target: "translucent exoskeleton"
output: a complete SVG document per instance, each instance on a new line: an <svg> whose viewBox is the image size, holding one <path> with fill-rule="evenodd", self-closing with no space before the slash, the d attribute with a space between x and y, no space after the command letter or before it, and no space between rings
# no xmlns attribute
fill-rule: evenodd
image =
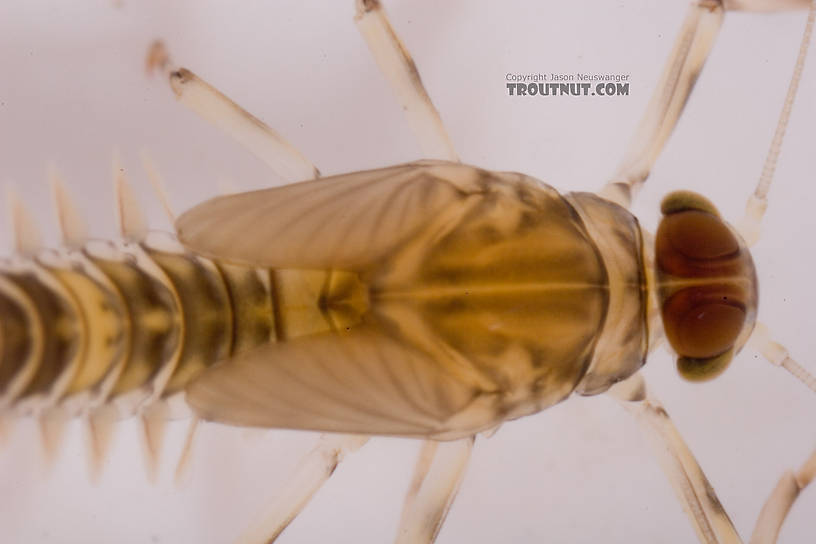
<svg viewBox="0 0 816 544"><path fill-rule="evenodd" d="M351 7L342 2L316 9L294 3L244 11L199 5L103 5L89 15L43 3L4 6L0 103L2 177L15 181L45 228L53 227L44 170L51 160L67 178L97 237L108 238L115 232L108 158L115 143L130 176L139 179L136 150L149 147L166 181L174 207L182 210L218 192L219 183L254 189L280 183L265 166L222 135L168 101L163 83L146 82L140 71L146 44L156 35L166 39L174 55L288 137L328 175L420 159L420 151L351 21ZM525 172L563 190L596 190L609 178L647 101L684 14L686 3L575 3L559 7L520 3L390 3L389 15L413 55L462 159L486 168ZM491 440L481 440L458 498L438 541L691 541L694 535L641 435L615 403L600 397L574 400L504 426ZM194 453L192 478L182 491L173 491L166 470L155 488L147 485L141 471L135 425L124 423L117 433L113 454L97 489L88 485L79 430L74 426L49 476L42 476L34 429L22 422L0 453L0 480L3 490L2 526L11 541L225 541L241 531L261 504L274 493L313 438L292 432L254 434L205 425ZM683 117L634 207L644 226L655 229L659 199L672 189L694 189L710 198L727 218L737 218L759 172L795 57L805 14L729 14ZM681 382L669 357L654 353L643 371L690 445L740 532L748 535L762 504L784 468L797 467L813 449L812 398L805 388L745 350L720 379L703 386ZM806 75L784 147L760 243L753 249L760 277L761 318L801 361L809 362L812 350L809 236L813 227L812 204L813 76ZM386 541L392 538L418 446L403 439L378 439L347 460L280 541ZM631 73L630 95L615 98L508 97L505 85L507 73L584 71ZM781 541L806 541L812 534L813 493L802 496L782 531ZM169 466L183 439L184 427L172 423L163 458ZM150 210L151 226L169 228L156 203Z"/></svg>

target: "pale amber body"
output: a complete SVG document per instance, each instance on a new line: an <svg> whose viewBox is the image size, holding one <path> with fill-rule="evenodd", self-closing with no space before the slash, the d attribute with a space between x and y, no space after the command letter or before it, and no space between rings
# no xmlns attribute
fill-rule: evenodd
<svg viewBox="0 0 816 544"><path fill-rule="evenodd" d="M0 278L0 354L0 393L6 406L37 410L74 401L76 406L117 402L126 411L182 393L186 387L192 407L207 418L238 424L442 438L461 437L546 408L573 393L596 394L636 371L644 362L648 347L646 271L640 230L634 217L622 208L589 194L559 195L554 189L521 174L488 172L454 163L423 162L217 199L192 210L179 220L180 237L192 250L184 250L167 241L109 245L8 265Z"/></svg>

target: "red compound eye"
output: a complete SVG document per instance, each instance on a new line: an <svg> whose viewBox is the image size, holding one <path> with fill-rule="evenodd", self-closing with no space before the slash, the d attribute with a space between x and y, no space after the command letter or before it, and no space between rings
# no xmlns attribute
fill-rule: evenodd
<svg viewBox="0 0 816 544"><path fill-rule="evenodd" d="M685 378L694 381L703 381L714 377L723 371L741 345L736 345L742 334L750 328L756 309L756 279L750 255L733 231L722 219L714 206L703 197L690 192L676 192L666 196L660 208L664 215L656 235L655 258L659 299L666 338L678 354L678 369Z"/></svg>
<svg viewBox="0 0 816 544"><path fill-rule="evenodd" d="M728 227L717 217L705 212L695 211L687 211L667 216L663 221L669 243L679 252L690 259L701 260L719 259L739 252L739 243Z"/></svg>
<svg viewBox="0 0 816 544"><path fill-rule="evenodd" d="M657 263L662 272L687 278L709 276L714 269L722 269L732 263L731 257L738 257L740 253L740 246L737 239L719 217L701 211L684 211L664 217L658 230L656 243Z"/></svg>
<svg viewBox="0 0 816 544"><path fill-rule="evenodd" d="M679 356L694 358L706 358L715 356L731 348L734 344L743 327L746 317L746 311L736 302L734 288L726 285L718 286L714 285L705 287L689 287L678 292L665 301L662 310L663 322L667 338Z"/></svg>

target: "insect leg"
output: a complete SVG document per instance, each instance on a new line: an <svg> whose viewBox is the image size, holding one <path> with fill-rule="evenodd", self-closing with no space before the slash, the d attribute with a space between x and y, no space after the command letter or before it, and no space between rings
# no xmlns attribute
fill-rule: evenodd
<svg viewBox="0 0 816 544"><path fill-rule="evenodd" d="M727 11L742 11L765 12L771 12L787 10L806 9L810 3L810 0L723 0L723 5Z"/></svg>
<svg viewBox="0 0 816 544"><path fill-rule="evenodd" d="M368 439L368 437L351 435L323 435L315 448L302 460L292 476L274 501L262 509L253 525L237 539L235 543L248 544L265 544L274 541L308 503L317 490L325 483L345 456L359 449Z"/></svg>
<svg viewBox="0 0 816 544"><path fill-rule="evenodd" d="M410 488L405 500L396 542L402 544L433 543L459 488L472 452L475 437L468 437L460 440L445 442L425 441L422 446Z"/></svg>
<svg viewBox="0 0 816 544"><path fill-rule="evenodd" d="M314 165L298 150L274 130L242 108L228 97L186 68L175 69L170 62L166 51L162 42L155 42L148 51L147 64L148 72L158 67L168 76L170 85L179 101L197 114L228 134L265 162L279 175L288 181L298 181L319 177L320 173Z"/></svg>
<svg viewBox="0 0 816 544"><path fill-rule="evenodd" d="M675 491L701 542L708 544L724 542L741 542L737 532L701 468L659 401L647 393L645 382L638 373L610 389L609 393L622 403L625 409L634 416L652 443L663 469Z"/></svg>
<svg viewBox="0 0 816 544"><path fill-rule="evenodd" d="M599 193L604 197L628 207L636 193L647 178L654 163L677 122L708 55L722 23L724 11L779 11L808 8L809 0L788 0L777 2L766 0L697 0L690 7L666 66L644 114L615 173ZM747 216L752 212L750 203Z"/></svg>
<svg viewBox="0 0 816 544"><path fill-rule="evenodd" d="M668 61L642 118L615 173L598 194L627 208L648 176L652 167L679 118L696 80L710 52L723 20L724 11L720 2L708 0L699 0L690 5L684 22L677 37Z"/></svg>
<svg viewBox="0 0 816 544"><path fill-rule="evenodd" d="M355 21L381 71L388 81L407 117L408 122L419 142L425 157L455 161L459 160L437 110L433 104L424 86L414 61L392 27L379 0L355 0L356 8Z"/></svg>
<svg viewBox="0 0 816 544"><path fill-rule="evenodd" d="M796 473L789 470L785 472L767 500L761 511L751 538L751 544L771 544L776 542L779 531L793 503L804 489L816 476L816 450ZM791 358L786 348L771 339L769 331L764 324L758 322L749 341L752 347L762 354L767 361L786 370L814 392L816 392L816 378L797 362Z"/></svg>
<svg viewBox="0 0 816 544"><path fill-rule="evenodd" d="M796 473L789 470L783 475L762 509L749 544L771 544L776 543L779 531L793 503L798 497L802 490L816 478L816 450Z"/></svg>

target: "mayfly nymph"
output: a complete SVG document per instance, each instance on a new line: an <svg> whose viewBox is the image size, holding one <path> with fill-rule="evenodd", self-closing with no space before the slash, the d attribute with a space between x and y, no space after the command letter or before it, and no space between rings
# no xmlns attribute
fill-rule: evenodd
<svg viewBox="0 0 816 544"><path fill-rule="evenodd" d="M557 404L574 393L593 396L610 390L658 440L668 476L702 542L733 541L738 534L685 443L637 375L649 352L665 338L676 355L677 371L689 381L706 381L721 374L751 336L758 315L757 275L748 248L754 243L771 177L759 184L744 221L731 228L711 202L694 193L674 191L662 201L662 222L652 236L627 209L677 122L729 5L706 1L693 4L655 95L620 167L600 194L558 191L530 176L462 165L411 60L376 1L358 1L357 22L429 159L326 177L291 144L189 70L174 66L158 46L151 51L151 64L163 69L180 101L233 136L294 184L218 197L174 216L177 236L149 233L122 170L116 176L122 241L92 241L56 174L54 184L63 243L61 250L44 250L22 205L11 197L16 251L0 271L0 397L5 414L38 417L46 435L72 416L87 418L99 443L118 419L138 414L150 440L165 421L191 409L195 418L243 426L331 432L297 470L276 504L241 539L262 542L278 537L345 456L374 434L425 440L402 515L398 541L434 541L461 482L477 433L492 434L501 424ZM756 530L757 541L772 541L793 498L770 498ZM813 379L758 327L756 346L813 388ZM812 475L812 459L798 472L793 485L804 488Z"/></svg>

